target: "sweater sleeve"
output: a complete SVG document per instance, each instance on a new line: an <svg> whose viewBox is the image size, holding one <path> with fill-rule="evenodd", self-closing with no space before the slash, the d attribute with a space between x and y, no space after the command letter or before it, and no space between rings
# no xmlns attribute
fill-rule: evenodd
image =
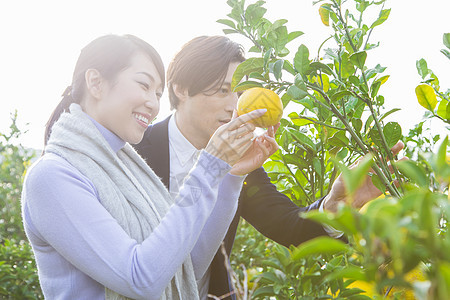
<svg viewBox="0 0 450 300"><path fill-rule="evenodd" d="M186 180L175 203L152 233L140 244L128 236L115 220L99 202L96 191L91 182L63 159L56 156L49 159L41 159L28 173L24 183L23 201L27 207L29 218L26 222L30 223L35 235L41 237L45 243L49 244L63 257L78 269L103 285L127 297L139 299L158 299L161 294L183 262L192 250L216 203L219 183L231 167L223 161L203 151L196 166Z"/></svg>
<svg viewBox="0 0 450 300"><path fill-rule="evenodd" d="M227 174L221 182L218 191L218 196L216 204L201 233L199 238L191 254L195 273L197 280L201 279L204 275L208 268L227 232L231 222L237 210L238 200L245 176L238 176Z"/></svg>

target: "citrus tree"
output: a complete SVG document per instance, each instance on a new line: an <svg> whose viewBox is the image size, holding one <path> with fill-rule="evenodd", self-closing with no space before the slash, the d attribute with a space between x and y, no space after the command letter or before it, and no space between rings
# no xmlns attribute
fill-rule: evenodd
<svg viewBox="0 0 450 300"><path fill-rule="evenodd" d="M420 124L407 136L403 136L401 126L396 122L386 122L386 118L400 109L385 110L381 87L388 81L389 75L383 74L386 68L380 64L367 65L367 57L380 43L370 41L371 33L388 19L390 12L384 0L374 1L355 0L351 1L330 0L316 1L320 19L332 32L318 49L310 50L304 43L294 47L295 52L289 53L303 32L298 31L288 32L285 19L271 21L265 18L264 0L246 5L243 0L229 0L230 13L218 22L227 26L224 33L243 35L253 44L249 52L255 54L238 66L231 83L236 92L255 87L265 87L279 94L285 106L295 104L296 109L283 119L276 138L281 148L264 166L277 187L299 205L306 205L327 194L337 175L343 174L348 191L356 190L358 181L371 167L372 183L385 193L382 198L374 201L361 212L344 205L336 214L313 212L304 216L334 227L344 232L349 242L345 244L330 238L315 239L293 249L273 248L269 255L259 252L268 259L260 265L250 267L262 272L252 297L261 298L271 296L292 299L318 298L351 299L386 297L403 297L409 292L421 299L446 299L450 296L449 257L447 253L449 239L447 225L449 210L448 200L449 164L446 159L448 139L441 140L438 154L424 153L417 149L408 153L416 159L396 164L390 148L402 139L406 142L416 141L416 145L433 148L439 137L434 137L426 143L421 139L422 129ZM419 102L431 112L425 117L437 117L448 123L448 93L440 92L438 79L421 59L417 65L424 81L416 90ZM362 156L368 158L357 168L349 171L346 167ZM376 18L369 20L366 16L370 10L377 11ZM448 35L444 35L444 44L448 47ZM259 247L268 240L261 239ZM423 274L413 279L415 273ZM436 94L440 100L437 106Z"/></svg>

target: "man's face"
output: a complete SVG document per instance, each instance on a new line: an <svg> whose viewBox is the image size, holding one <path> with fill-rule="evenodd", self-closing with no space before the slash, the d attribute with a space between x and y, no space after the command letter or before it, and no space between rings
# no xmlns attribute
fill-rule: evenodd
<svg viewBox="0 0 450 300"><path fill-rule="evenodd" d="M189 97L184 101L180 102L176 112L176 119L178 127L183 134L192 144L198 148L204 148L215 131L220 126L227 123L231 120L233 112L236 107L238 97L237 93L231 91L231 82L233 74L239 64L237 61L229 65L228 71L222 86L213 87L210 92L202 93Z"/></svg>

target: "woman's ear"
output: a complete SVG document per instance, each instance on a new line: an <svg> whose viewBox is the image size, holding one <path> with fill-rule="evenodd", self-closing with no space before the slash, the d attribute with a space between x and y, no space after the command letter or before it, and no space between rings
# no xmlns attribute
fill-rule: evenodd
<svg viewBox="0 0 450 300"><path fill-rule="evenodd" d="M87 91L89 95L96 99L100 99L101 98L103 83L104 85L104 79L101 75L98 70L94 69L88 69L85 73L85 79L86 83Z"/></svg>

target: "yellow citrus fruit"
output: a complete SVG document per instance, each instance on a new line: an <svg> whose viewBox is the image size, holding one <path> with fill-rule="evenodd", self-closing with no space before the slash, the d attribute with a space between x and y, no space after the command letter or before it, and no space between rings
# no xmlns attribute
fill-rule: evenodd
<svg viewBox="0 0 450 300"><path fill-rule="evenodd" d="M405 274L404 279L408 282L412 284L419 282L422 282L427 281L426 272L427 266L423 263L419 263L414 269ZM416 299L414 292L412 289L405 288L403 287L401 288L393 287L390 292L388 296L389 300L393 297L390 297L396 293L401 295L401 299L406 300L412 300Z"/></svg>
<svg viewBox="0 0 450 300"><path fill-rule="evenodd" d="M264 128L275 125L280 121L283 113L283 105L281 100L279 96L274 92L268 89L258 87L254 87L244 91L243 93L239 98L237 105L237 110L238 116L252 111L258 109L262 109L264 108L268 110L264 115L256 119L252 120L252 123L259 127Z"/></svg>

